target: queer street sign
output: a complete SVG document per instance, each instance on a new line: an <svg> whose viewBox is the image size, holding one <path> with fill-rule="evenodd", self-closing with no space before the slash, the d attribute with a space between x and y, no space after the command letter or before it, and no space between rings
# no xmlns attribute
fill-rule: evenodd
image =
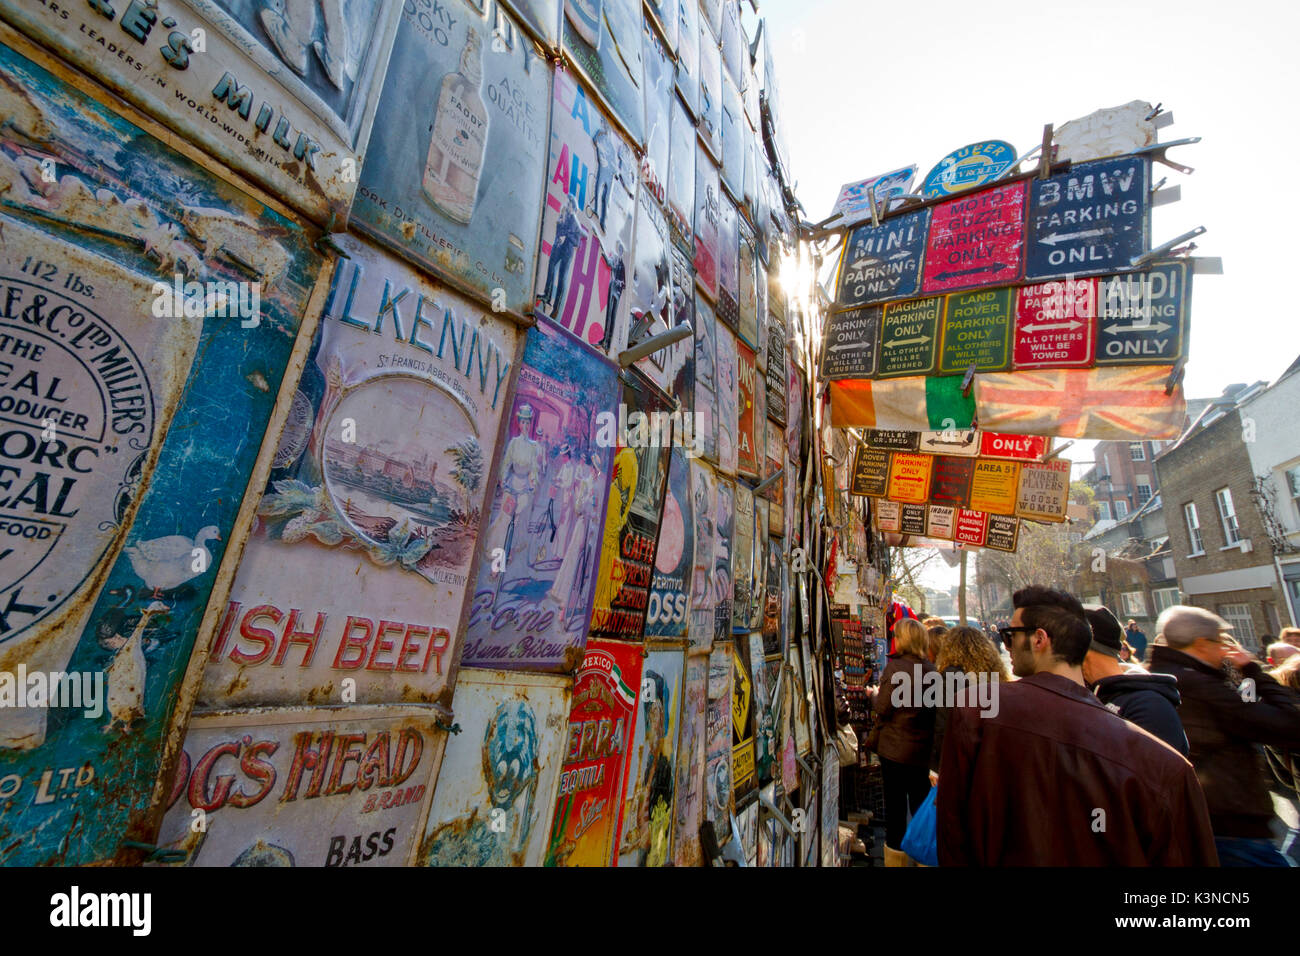
<svg viewBox="0 0 1300 956"><path fill-rule="evenodd" d="M877 226L868 224L860 226L851 233L845 247L835 307L842 309L892 299L906 298L917 293L931 210L922 210L891 218Z"/></svg>
<svg viewBox="0 0 1300 956"><path fill-rule="evenodd" d="M991 182L1008 169L1016 161L1016 151L1012 145L1003 141L984 141L968 145L947 155L929 172L924 181L921 195L928 199L948 196Z"/></svg>
<svg viewBox="0 0 1300 956"><path fill-rule="evenodd" d="M1145 273L1101 279L1098 294L1097 366L1136 364L1172 364L1187 354L1186 319L1190 297L1190 270L1185 262L1156 263Z"/></svg>
<svg viewBox="0 0 1300 956"><path fill-rule="evenodd" d="M1030 280L1131 271L1131 260L1145 252L1149 229L1149 161L1144 157L1132 156L1076 165L1070 171L1032 183L1029 209L1025 277Z"/></svg>
<svg viewBox="0 0 1300 956"><path fill-rule="evenodd" d="M874 306L832 314L828 317L825 335L825 354L823 373L827 379L854 378L870 378L875 375L877 367L881 307Z"/></svg>

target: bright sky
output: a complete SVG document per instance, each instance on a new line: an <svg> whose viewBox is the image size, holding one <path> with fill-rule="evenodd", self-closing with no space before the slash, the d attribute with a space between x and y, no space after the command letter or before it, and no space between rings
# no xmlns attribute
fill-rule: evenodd
<svg viewBox="0 0 1300 956"><path fill-rule="evenodd" d="M973 7L957 0L891 5L852 0L762 0L781 89L793 177L810 221L828 217L842 184L915 163L921 178L947 153L971 142L1002 138L1024 153L1041 139L1043 124L1064 122L1136 99L1163 104L1176 121L1158 133L1163 141L1200 136L1203 142L1171 150L1171 158L1196 170L1190 177L1155 163L1152 177L1182 186L1182 200L1153 211L1153 243L1159 244L1199 225L1207 227L1194 254L1223 258L1225 275L1196 277L1186 389L1189 397L1217 396L1228 383L1275 379L1300 353L1300 322L1282 303L1296 269L1289 229L1296 220L1294 195L1258 175L1300 157L1300 127L1293 120L1295 94L1300 91L1299 8L1276 0L1231 6L1199 0L1170 4L1133 0ZM925 582L937 587L956 583L957 573L938 561ZM1065 454L1074 460L1092 459L1092 442L1079 442Z"/></svg>

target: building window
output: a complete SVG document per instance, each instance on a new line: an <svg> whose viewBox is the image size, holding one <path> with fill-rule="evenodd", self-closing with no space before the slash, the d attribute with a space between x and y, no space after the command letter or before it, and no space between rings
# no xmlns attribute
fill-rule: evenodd
<svg viewBox="0 0 1300 956"><path fill-rule="evenodd" d="M1101 501L1097 503L1099 511L1099 520L1109 520L1111 516L1109 504L1107 501Z"/></svg>
<svg viewBox="0 0 1300 956"><path fill-rule="evenodd" d="M1128 513L1128 505L1126 501L1122 500L1117 500L1115 503L1115 512L1117 520L1126 517Z"/></svg>
<svg viewBox="0 0 1300 956"><path fill-rule="evenodd" d="M1151 475L1138 475L1138 505L1143 505L1151 500Z"/></svg>
<svg viewBox="0 0 1300 956"><path fill-rule="evenodd" d="M1134 591L1121 593L1121 600L1124 616L1134 618L1147 618L1147 608L1145 595L1143 591Z"/></svg>
<svg viewBox="0 0 1300 956"><path fill-rule="evenodd" d="M1152 594L1155 611L1157 615L1172 606L1180 602L1180 593L1178 588L1165 588L1153 590Z"/></svg>
<svg viewBox="0 0 1300 956"><path fill-rule="evenodd" d="M1184 505L1185 520L1189 537L1190 550L1189 555L1199 555L1204 553L1203 543L1197 510L1194 503L1190 502Z"/></svg>
<svg viewBox="0 0 1300 956"><path fill-rule="evenodd" d="M1217 608L1217 613L1232 626L1232 636L1242 646L1258 650L1258 641L1249 610L1248 605L1243 603L1221 604Z"/></svg>
<svg viewBox="0 0 1300 956"><path fill-rule="evenodd" d="M1273 602L1263 602L1263 606L1268 624L1270 634L1275 636L1280 634L1282 627L1276 607Z"/></svg>
<svg viewBox="0 0 1300 956"><path fill-rule="evenodd" d="M1143 443L1139 442L1134 442L1129 444L1130 454L1131 461L1145 461L1146 457Z"/></svg>
<svg viewBox="0 0 1300 956"><path fill-rule="evenodd" d="M1225 539L1225 546L1231 546L1240 542L1241 536L1234 508L1230 489L1226 487L1220 489L1215 492L1216 501Z"/></svg>
<svg viewBox="0 0 1300 956"><path fill-rule="evenodd" d="M1288 491L1299 518L1300 516L1300 466L1296 466L1286 471L1286 482Z"/></svg>

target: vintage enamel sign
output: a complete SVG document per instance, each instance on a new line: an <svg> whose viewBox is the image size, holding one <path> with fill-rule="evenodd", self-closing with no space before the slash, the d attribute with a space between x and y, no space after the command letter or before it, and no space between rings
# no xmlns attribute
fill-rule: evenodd
<svg viewBox="0 0 1300 956"><path fill-rule="evenodd" d="M562 42L565 58L575 66L630 139L640 148L645 145L645 112L642 92L643 66L641 45L643 28L641 4L636 0L584 0L566 1L563 6Z"/></svg>
<svg viewBox="0 0 1300 956"><path fill-rule="evenodd" d="M998 371L1007 367L1010 360L1010 342L1015 296L1013 289L994 289L954 294L945 297L942 344L938 369L939 373L962 374L972 366L978 371Z"/></svg>
<svg viewBox="0 0 1300 956"><path fill-rule="evenodd" d="M446 733L436 728L436 715L430 708L349 706L224 712L194 717L189 729L158 840L159 847L186 852L187 866L333 867L409 865L419 844L419 826L427 811L446 742ZM203 827L192 826L201 815Z"/></svg>
<svg viewBox="0 0 1300 956"><path fill-rule="evenodd" d="M685 714L682 708L685 659L682 646L650 646L642 668L640 693L635 721L635 733L628 761L628 778L624 798L622 831L618 851L618 866L664 866L671 860L675 793L680 723Z"/></svg>
<svg viewBox="0 0 1300 956"><path fill-rule="evenodd" d="M351 677L355 702L449 701L474 555L484 515L484 497L520 338L514 327L374 248L346 235L339 239L349 258L337 260L331 288L258 509L259 521L247 544L205 670L198 704L206 709L341 702L342 680Z"/></svg>
<svg viewBox="0 0 1300 956"><path fill-rule="evenodd" d="M1058 458L1040 463L1024 463L1020 469L1017 502L1015 512L1017 516L1059 522L1065 521L1068 504L1071 464L1068 460Z"/></svg>
<svg viewBox="0 0 1300 956"><path fill-rule="evenodd" d="M424 835L416 862L431 866L540 866L545 854L561 767L568 743L572 684L570 677L468 669L458 673L453 706L461 732L449 739L435 788Z"/></svg>
<svg viewBox="0 0 1300 956"><path fill-rule="evenodd" d="M672 858L675 866L700 866L702 858L698 831L705 815L705 778L707 721L709 709L709 653L691 654L686 658L674 792L674 808L672 822Z"/></svg>
<svg viewBox="0 0 1300 956"><path fill-rule="evenodd" d="M675 446L669 455L668 478L655 553L652 580L645 616L645 633L647 637L666 638L686 637L695 547L695 527L693 501L690 491L690 461L684 448Z"/></svg>
<svg viewBox="0 0 1300 956"><path fill-rule="evenodd" d="M530 312L546 157L551 85L546 62L493 0L479 8L469 0L445 0L432 7L411 2L404 5L374 132L353 211L355 225L385 246L498 311Z"/></svg>
<svg viewBox="0 0 1300 956"><path fill-rule="evenodd" d="M1097 279L1061 280L1018 289L1013 349L1013 363L1016 368L1036 368L1083 367L1093 363L1097 307Z"/></svg>
<svg viewBox="0 0 1300 956"><path fill-rule="evenodd" d="M841 267L836 297L836 309L843 309L886 300L906 298L918 293L927 236L931 221L931 210L924 209L887 219L877 227L869 223L858 226L847 238L842 256Z"/></svg>
<svg viewBox="0 0 1300 956"><path fill-rule="evenodd" d="M54 6L2 0L0 15L188 140L318 222L345 221L354 194L401 5L390 0L361 0L345 7L340 4L279 6L263 0L164 0L160 3L85 3ZM204 50L197 50L194 36L201 30ZM430 19L429 30L447 27Z"/></svg>
<svg viewBox="0 0 1300 956"><path fill-rule="evenodd" d="M1009 284L1019 278L1025 242L1024 208L1026 188L1024 182L1016 182L947 201L934 207L926 245L922 291L929 293Z"/></svg>
<svg viewBox="0 0 1300 956"><path fill-rule="evenodd" d="M890 304L885 306L881 323L880 357L878 374L880 378L926 375L934 370L941 332L941 321L944 303L943 296Z"/></svg>
<svg viewBox="0 0 1300 956"><path fill-rule="evenodd" d="M983 141L968 145L945 156L927 175L923 181L921 193L925 198L946 197L994 181L1016 161L1016 152L1012 145L1003 141Z"/></svg>
<svg viewBox="0 0 1300 956"><path fill-rule="evenodd" d="M1099 281L1096 364L1100 366L1121 365L1173 364L1187 355L1188 345L1187 329L1191 295L1191 271L1185 262L1160 262L1139 274L1104 278Z"/></svg>
<svg viewBox="0 0 1300 956"><path fill-rule="evenodd" d="M877 214L888 210L890 198L908 193L918 168L912 165L842 186L831 214L832 226L837 228L855 225L871 218L871 195L875 196Z"/></svg>
<svg viewBox="0 0 1300 956"><path fill-rule="evenodd" d="M1147 248L1150 212L1149 191L1150 161L1147 157L1126 157L1076 165L1064 173L1031 183L1028 219L1025 277L1030 280L1121 272L1133 269L1133 259L1141 255Z"/></svg>
<svg viewBox="0 0 1300 956"><path fill-rule="evenodd" d="M242 505L268 428L279 429L273 407L324 265L303 227L231 188L8 47L0 47L0 113L7 123L0 149L0 178L5 184L0 255L3 449L8 474L0 518L12 530L0 561L0 673L82 675L86 706L74 708L31 696L0 708L0 757L6 781L0 811L0 862L12 865L83 864L114 859L132 827L143 824L161 750L180 745L173 714L187 711L192 692L179 689L205 617L210 623L229 583L217 573L228 547L240 547L252 516Z"/></svg>
<svg viewBox="0 0 1300 956"><path fill-rule="evenodd" d="M877 367L882 307L874 306L834 313L827 316L824 337L824 354L822 374L828 379L874 377Z"/></svg>

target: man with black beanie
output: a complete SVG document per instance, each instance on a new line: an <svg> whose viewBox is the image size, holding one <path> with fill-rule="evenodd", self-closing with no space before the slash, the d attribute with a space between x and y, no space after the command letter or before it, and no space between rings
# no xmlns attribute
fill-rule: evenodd
<svg viewBox="0 0 1300 956"><path fill-rule="evenodd" d="M1105 606L1087 605L1084 610L1092 632L1092 640L1081 667L1084 680L1108 709L1159 738L1186 757L1189 752L1188 742L1177 709L1180 703L1177 679L1169 674L1153 674L1138 666L1124 663L1120 658L1124 637L1119 622Z"/></svg>

